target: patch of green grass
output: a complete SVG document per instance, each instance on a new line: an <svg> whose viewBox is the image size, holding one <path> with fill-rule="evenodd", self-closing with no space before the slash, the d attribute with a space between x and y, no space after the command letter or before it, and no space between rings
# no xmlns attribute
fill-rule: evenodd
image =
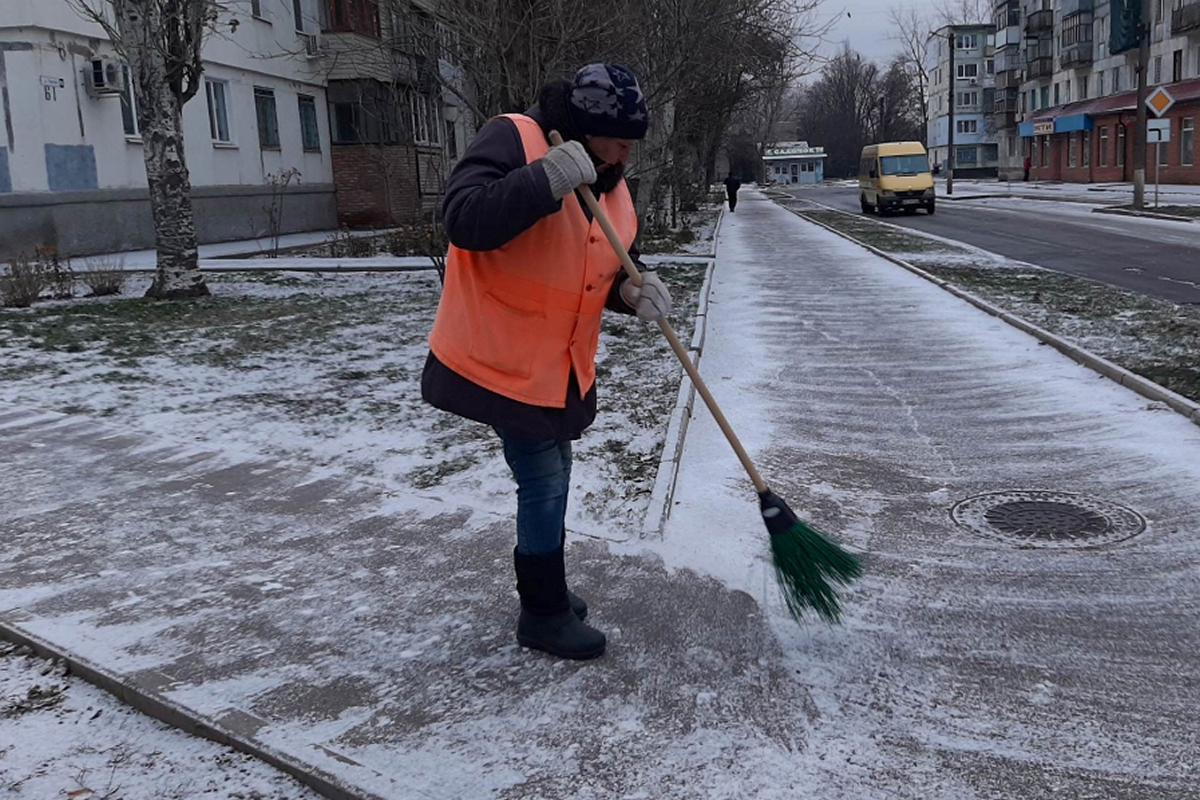
<svg viewBox="0 0 1200 800"><path fill-rule="evenodd" d="M1200 206L1161 205L1157 207L1148 204L1143 210L1147 212L1189 217L1196 218L1200 218ZM1124 210L1133 210L1132 204L1125 204L1112 207Z"/></svg>
<svg viewBox="0 0 1200 800"><path fill-rule="evenodd" d="M909 234L894 226L890 226L870 218L851 215L836 211L830 211L795 209L796 213L845 233L864 243L889 253L903 254L917 253L966 254L969 250L914 234Z"/></svg>

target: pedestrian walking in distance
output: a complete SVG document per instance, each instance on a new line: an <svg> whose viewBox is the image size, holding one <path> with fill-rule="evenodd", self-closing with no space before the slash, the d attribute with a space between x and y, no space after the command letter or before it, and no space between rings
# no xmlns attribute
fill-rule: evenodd
<svg viewBox="0 0 1200 800"><path fill-rule="evenodd" d="M724 179L723 183L726 190L728 204L731 212L734 212L737 202L737 194L742 182L731 174Z"/></svg>
<svg viewBox="0 0 1200 800"><path fill-rule="evenodd" d="M605 634L586 624L587 604L568 589L564 559L565 517L570 487L572 444L596 418L595 360L604 308L657 322L671 312L671 297L664 283L637 261L645 282L640 288L627 279L619 257L576 190L590 185L627 250L638 232L635 208L623 175L634 144L646 135L649 112L634 73L616 64L589 64L569 80L552 81L541 89L537 103L524 113L497 116L482 127L449 177L442 211L449 242L443 291L429 340L430 351L422 377L422 395L432 406L493 427L517 486L515 569L520 606L516 635L519 644L571 659L591 659L605 652ZM551 147L547 136L557 130L564 142Z"/></svg>

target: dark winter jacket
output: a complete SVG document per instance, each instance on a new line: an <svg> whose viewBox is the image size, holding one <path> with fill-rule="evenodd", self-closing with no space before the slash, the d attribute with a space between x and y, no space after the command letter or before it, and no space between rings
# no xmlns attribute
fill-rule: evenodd
<svg viewBox="0 0 1200 800"><path fill-rule="evenodd" d="M732 196L736 195L741 185L740 179L729 175L723 182L728 195L732 197Z"/></svg>
<svg viewBox="0 0 1200 800"><path fill-rule="evenodd" d="M443 206L443 220L449 240L457 247L468 250L489 250L501 247L562 206L554 199L542 164L526 164L524 148L515 125L506 118L494 118L482 127L448 178ZM576 440L596 416L596 388L594 384L582 398L575 375L570 376L564 409L532 406L492 392L455 373L430 353L422 377L422 397L439 409L537 439ZM572 84L563 80L544 87L537 104L527 112L545 131L558 130L565 140L582 140L567 113L566 98ZM606 307L627 315L635 312L620 298L619 287L628 277L621 272L613 283ZM587 206L580 200L585 214L592 219ZM631 252L636 264L637 253Z"/></svg>

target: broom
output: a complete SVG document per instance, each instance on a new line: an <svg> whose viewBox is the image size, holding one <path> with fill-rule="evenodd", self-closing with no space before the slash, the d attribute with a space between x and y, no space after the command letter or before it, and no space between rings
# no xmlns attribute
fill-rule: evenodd
<svg viewBox="0 0 1200 800"><path fill-rule="evenodd" d="M759 497L761 513L769 535L774 567L789 612L798 622L806 610L812 610L830 623L840 620L841 607L836 585L846 585L862 573L858 557L842 548L819 530L799 519L783 500L769 489L725 417L668 321L661 318L658 325L748 474ZM641 275L588 185L579 187L579 193L604 232L630 279L637 287L642 285ZM551 131L549 137L552 144L558 145L564 142L557 131Z"/></svg>

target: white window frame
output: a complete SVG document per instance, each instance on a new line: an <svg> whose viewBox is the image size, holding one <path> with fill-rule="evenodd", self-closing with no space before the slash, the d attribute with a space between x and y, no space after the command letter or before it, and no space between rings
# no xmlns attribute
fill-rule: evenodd
<svg viewBox="0 0 1200 800"><path fill-rule="evenodd" d="M138 118L138 108L133 83L131 68L126 64L121 64L122 90L120 96L121 102L128 105L131 114L133 131L128 130L125 126L124 112L122 114L122 126L126 138L130 140L141 140L141 133Z"/></svg>
<svg viewBox="0 0 1200 800"><path fill-rule="evenodd" d="M1100 167L1109 167L1109 131L1108 126L1100 126L1098 139L1099 157L1098 159Z"/></svg>
<svg viewBox="0 0 1200 800"><path fill-rule="evenodd" d="M966 64L960 64L956 65L956 75L959 80L963 79L978 78L978 64L972 63L968 63Z"/></svg>
<svg viewBox="0 0 1200 800"><path fill-rule="evenodd" d="M1193 117L1185 117L1181 119L1180 134L1180 166L1194 166L1195 158L1195 122Z"/></svg>
<svg viewBox="0 0 1200 800"><path fill-rule="evenodd" d="M229 81L213 78L205 78L205 88L211 141L215 145L234 145L233 135L232 118L230 111L230 85ZM220 116L219 112L223 112L226 138L220 138ZM220 89L220 109L216 108L214 101L216 87Z"/></svg>

